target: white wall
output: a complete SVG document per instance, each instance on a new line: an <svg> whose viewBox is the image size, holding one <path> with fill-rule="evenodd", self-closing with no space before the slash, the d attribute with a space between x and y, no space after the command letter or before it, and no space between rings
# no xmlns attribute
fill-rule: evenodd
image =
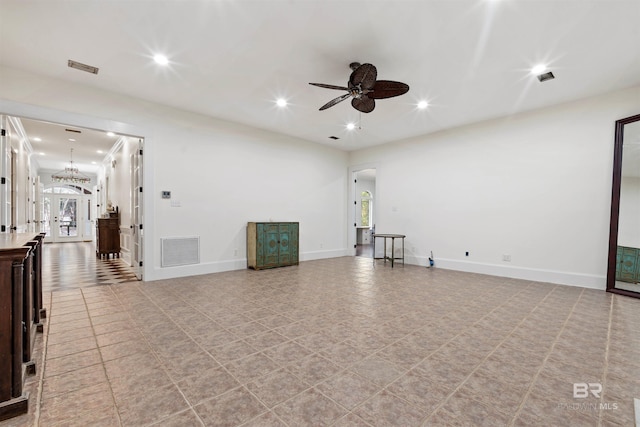
<svg viewBox="0 0 640 427"><path fill-rule="evenodd" d="M284 220L300 222L300 259L305 260L346 255L347 153L308 142L245 126L222 121L100 90L0 67L0 113L113 131L145 137L144 172L144 279L149 280L205 273L246 267L245 229L247 221ZM160 268L160 237L200 236L201 264L193 266ZM172 207L169 201L161 199L160 190L172 191L172 201L179 202L180 207Z"/></svg>
<svg viewBox="0 0 640 427"><path fill-rule="evenodd" d="M406 234L407 261L426 266L429 251L433 251L437 267L605 289L613 155L614 121L640 112L640 86L631 89L553 107L480 123L351 153L350 165L377 164L377 208L376 231ZM511 262L503 261L503 255L510 255Z"/></svg>

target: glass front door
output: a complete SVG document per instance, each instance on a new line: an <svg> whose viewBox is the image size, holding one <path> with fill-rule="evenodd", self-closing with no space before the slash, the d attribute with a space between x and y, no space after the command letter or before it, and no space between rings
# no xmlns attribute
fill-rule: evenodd
<svg viewBox="0 0 640 427"><path fill-rule="evenodd" d="M82 196L70 195L53 195L44 195L43 230L46 234L45 240L52 242L71 242L83 240L85 224L87 220L83 211L83 200Z"/></svg>

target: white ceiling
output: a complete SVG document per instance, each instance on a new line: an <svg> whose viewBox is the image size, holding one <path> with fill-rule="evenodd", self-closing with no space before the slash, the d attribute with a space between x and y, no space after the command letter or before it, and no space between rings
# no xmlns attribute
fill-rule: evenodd
<svg viewBox="0 0 640 427"><path fill-rule="evenodd" d="M96 0L74 1L50 0L1 0L0 5L0 65L46 75L288 135L350 151L457 126L578 99L640 84L640 0L631 0L283 0ZM307 85L311 81L346 86L352 61L376 64L379 79L403 81L411 87L404 96L376 101L375 111L361 115L346 101L322 112L318 108L343 92ZM541 84L529 71L537 63L546 63L557 78ZM97 76L66 67L69 59L99 67ZM151 58L161 52L171 60L167 67L157 66ZM289 105L283 109L274 106L277 97L287 98ZM425 110L417 110L416 103L425 98L431 105ZM354 120L361 128L348 132L344 125Z"/></svg>

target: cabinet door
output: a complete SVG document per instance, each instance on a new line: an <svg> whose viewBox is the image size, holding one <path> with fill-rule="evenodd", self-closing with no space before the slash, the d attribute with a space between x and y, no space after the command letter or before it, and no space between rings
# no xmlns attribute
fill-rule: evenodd
<svg viewBox="0 0 640 427"><path fill-rule="evenodd" d="M291 265L291 252L292 254L291 245L291 224L279 224L279 265Z"/></svg>
<svg viewBox="0 0 640 427"><path fill-rule="evenodd" d="M291 265L298 264L298 223L286 223L280 225L280 265Z"/></svg>
<svg viewBox="0 0 640 427"><path fill-rule="evenodd" d="M263 250L264 262L263 267L267 268L270 267L275 267L279 265L279 245L280 237L279 224L262 224L263 232L262 234L263 238Z"/></svg>

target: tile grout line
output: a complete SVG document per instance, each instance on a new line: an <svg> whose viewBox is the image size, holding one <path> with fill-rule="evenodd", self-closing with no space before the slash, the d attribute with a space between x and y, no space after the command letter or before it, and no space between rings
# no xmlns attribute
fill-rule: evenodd
<svg viewBox="0 0 640 427"><path fill-rule="evenodd" d="M609 362L609 353L611 342L611 331L613 320L614 300L615 302L616 295L611 295L610 300L610 304L608 324L607 333L607 342L605 350L605 363L602 382L602 390L604 390L607 382L607 377ZM602 421L603 411L602 406L599 411L598 420L598 426L602 425Z"/></svg>
<svg viewBox="0 0 640 427"><path fill-rule="evenodd" d="M34 424L35 427L38 427L40 422L40 414L42 403L43 392L44 382L44 377L46 366L47 344L48 344L50 325L50 320L51 318L53 301L52 292L49 292L49 305L47 313L46 322L46 331L43 330L42 355L41 359L42 361L42 365L40 371L39 385L36 402L36 406Z"/></svg>
<svg viewBox="0 0 640 427"><path fill-rule="evenodd" d="M553 343L549 349L538 370L534 376L529 387L518 408L513 416L509 426L513 427L516 420L517 420L528 398L532 391L534 385L543 369L547 361L564 330L575 310L575 308L584 294L584 287L580 293L578 297L572 307L555 338ZM562 285L558 285L553 289L558 289L558 286L564 286Z"/></svg>
<svg viewBox="0 0 640 427"><path fill-rule="evenodd" d="M118 424L121 427L123 426L119 411L111 383L107 374L105 362L102 353L101 349L98 343L97 336L95 332L95 328L93 322L88 306L83 289L79 288L80 292L82 296L83 302L85 306L91 329L96 345L100 359L100 361L109 389L116 415L117 416Z"/></svg>

